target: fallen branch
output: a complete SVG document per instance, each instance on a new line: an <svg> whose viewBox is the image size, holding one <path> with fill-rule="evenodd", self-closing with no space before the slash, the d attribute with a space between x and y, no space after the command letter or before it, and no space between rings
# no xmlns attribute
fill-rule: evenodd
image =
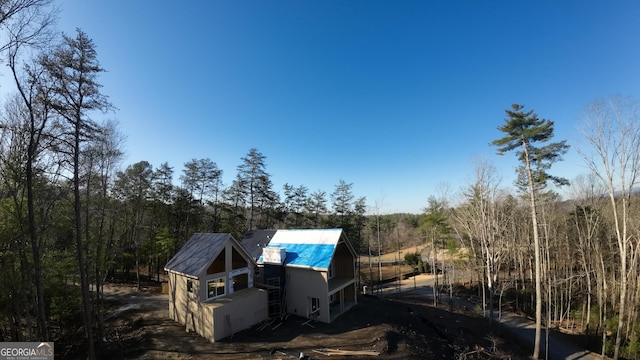
<svg viewBox="0 0 640 360"><path fill-rule="evenodd" d="M314 328L316 327L310 324L310 323L312 320L311 319L307 321L302 324L302 326L306 325L312 328Z"/></svg>
<svg viewBox="0 0 640 360"><path fill-rule="evenodd" d="M320 354L328 356L378 356L381 354L377 351L363 350L350 350L328 349L314 349L313 351Z"/></svg>
<svg viewBox="0 0 640 360"><path fill-rule="evenodd" d="M267 327L271 326L276 320L275 318L270 321L267 321L257 329L260 331L262 331Z"/></svg>

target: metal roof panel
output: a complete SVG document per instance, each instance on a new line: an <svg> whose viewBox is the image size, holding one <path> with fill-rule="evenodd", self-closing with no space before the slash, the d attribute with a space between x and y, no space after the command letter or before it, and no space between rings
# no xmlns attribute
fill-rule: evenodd
<svg viewBox="0 0 640 360"><path fill-rule="evenodd" d="M225 247L226 243L232 236L227 233L195 233L175 255L165 266L165 270L179 273L187 275L198 276L205 270L221 251Z"/></svg>

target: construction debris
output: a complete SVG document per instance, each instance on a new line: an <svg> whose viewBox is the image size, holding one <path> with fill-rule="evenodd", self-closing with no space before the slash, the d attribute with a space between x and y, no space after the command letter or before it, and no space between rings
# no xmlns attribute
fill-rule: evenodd
<svg viewBox="0 0 640 360"><path fill-rule="evenodd" d="M320 354L328 356L378 356L381 354L377 351L363 350L350 350L328 349L314 349L313 351Z"/></svg>
<svg viewBox="0 0 640 360"><path fill-rule="evenodd" d="M270 351L270 355L274 355L276 354L287 357L289 356L288 354L282 351L276 350L277 349L273 349Z"/></svg>
<svg viewBox="0 0 640 360"><path fill-rule="evenodd" d="M275 318L265 322L258 328L258 331L262 331L267 327L271 326L277 319Z"/></svg>

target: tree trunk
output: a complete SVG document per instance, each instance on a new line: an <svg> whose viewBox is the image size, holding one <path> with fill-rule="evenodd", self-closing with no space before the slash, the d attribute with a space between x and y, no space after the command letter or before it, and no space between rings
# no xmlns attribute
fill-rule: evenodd
<svg viewBox="0 0 640 360"><path fill-rule="evenodd" d="M88 358L91 360L95 359L94 336L93 338L92 303L89 290L88 275L88 270L85 255L85 251L82 238L81 213L79 168L80 138L80 124L76 122L75 127L74 160L73 165L74 201L75 235L78 262L80 275L83 304L83 311L85 326L85 334L87 339L88 353Z"/></svg>
<svg viewBox="0 0 640 360"><path fill-rule="evenodd" d="M528 177L532 224L534 242L535 276L535 319L536 317L535 329L534 348L532 356L533 360L539 358L542 316L542 302L541 279L541 262L539 236L536 206L536 198L532 171L528 153L527 144L523 141L523 146L526 169Z"/></svg>
<svg viewBox="0 0 640 360"><path fill-rule="evenodd" d="M28 159L26 166L27 197L29 237L31 245L34 271L34 279L36 291L36 301L38 325L41 341L49 342L49 335L47 318L45 309L44 290L44 285L42 279L42 271L40 259L40 243L36 229L35 216L33 186L33 159L34 153L32 138L30 141ZM34 136L31 133L31 138Z"/></svg>

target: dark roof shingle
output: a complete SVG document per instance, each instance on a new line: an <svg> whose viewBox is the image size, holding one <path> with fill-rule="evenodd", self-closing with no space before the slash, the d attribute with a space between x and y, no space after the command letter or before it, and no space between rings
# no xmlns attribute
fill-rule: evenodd
<svg viewBox="0 0 640 360"><path fill-rule="evenodd" d="M225 246L227 241L233 238L229 233L195 233L176 254L165 266L165 270L179 273L187 275L197 276L205 270Z"/></svg>
<svg viewBox="0 0 640 360"><path fill-rule="evenodd" d="M246 233L243 239L241 240L241 244L248 254L256 261L262 254L263 248L267 246L273 237L277 230L253 230Z"/></svg>

